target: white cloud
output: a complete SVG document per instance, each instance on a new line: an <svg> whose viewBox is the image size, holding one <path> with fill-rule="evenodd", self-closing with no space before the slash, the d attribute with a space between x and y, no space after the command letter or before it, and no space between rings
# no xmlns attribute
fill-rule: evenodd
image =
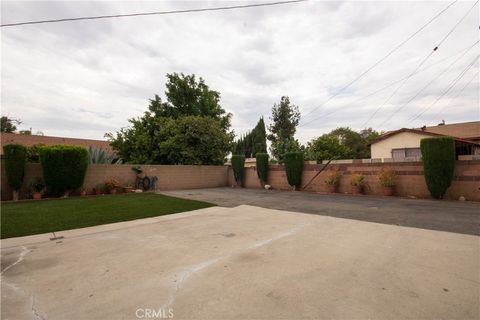
<svg viewBox="0 0 480 320"><path fill-rule="evenodd" d="M474 3L459 2L417 36L353 86L324 105L327 99L365 70L446 6L445 2L311 2L290 5L230 11L114 19L1 28L2 43L1 98L2 112L24 120L24 125L51 135L93 138L102 138L104 133L128 125L128 118L141 115L155 93L163 96L166 73L178 72L193 73L204 78L212 88L221 92L223 106L234 114L233 127L238 134L251 129L262 114L267 120L272 106L283 95L289 95L293 103L299 106L304 115L318 107L316 111L306 116L301 123L306 123L317 117L321 119L298 129L298 138L303 142L339 126L348 126L358 129L394 90L394 86L368 98L355 102L359 98L409 74ZM426 108L479 52L480 44L472 49L448 71L383 127L378 127L389 115L444 69L454 58L433 64L458 52L478 40L479 15L476 7L425 65L433 66L412 77L367 125L381 130L433 124L444 118L447 122L479 120L478 78L457 98L451 99L478 69L478 62L448 94L414 123L406 121L413 115ZM53 18L229 5L233 2L2 2L2 23Z"/></svg>

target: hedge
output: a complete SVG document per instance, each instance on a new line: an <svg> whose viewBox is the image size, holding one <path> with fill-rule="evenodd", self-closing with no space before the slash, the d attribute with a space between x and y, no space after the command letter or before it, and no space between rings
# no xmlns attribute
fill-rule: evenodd
<svg viewBox="0 0 480 320"><path fill-rule="evenodd" d="M25 166L27 155L27 148L22 145L18 144L8 144L3 147L5 162L5 167L8 185L15 191L19 190L22 186L24 178Z"/></svg>
<svg viewBox="0 0 480 320"><path fill-rule="evenodd" d="M263 182L261 183L266 183L267 181L268 175L269 161L269 157L267 153L257 153L256 156L256 167L258 178Z"/></svg>
<svg viewBox="0 0 480 320"><path fill-rule="evenodd" d="M284 160L285 166L288 183L295 189L295 187L300 186L301 182L301 178L303 166L304 157L303 152L286 152Z"/></svg>
<svg viewBox="0 0 480 320"><path fill-rule="evenodd" d="M231 162L235 180L237 183L241 183L243 180L245 157L244 155L232 155Z"/></svg>
<svg viewBox="0 0 480 320"><path fill-rule="evenodd" d="M73 191L81 187L83 184L88 164L88 151L84 148L79 146L59 145L54 145L52 146L47 146L40 149L40 161L43 171L44 178L47 188L47 192L56 195L68 194L68 192Z"/></svg>
<svg viewBox="0 0 480 320"><path fill-rule="evenodd" d="M453 178L455 162L455 142L453 138L449 137L440 137L436 138L428 138L422 139L420 144L423 164L425 181L432 197L439 199L443 198Z"/></svg>

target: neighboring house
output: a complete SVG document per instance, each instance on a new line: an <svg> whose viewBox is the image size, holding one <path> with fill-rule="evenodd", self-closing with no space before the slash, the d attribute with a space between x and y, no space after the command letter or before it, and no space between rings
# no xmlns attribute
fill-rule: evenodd
<svg viewBox="0 0 480 320"><path fill-rule="evenodd" d="M455 140L457 159L472 159L474 155L480 155L480 121L475 122L470 122L450 124L446 124L442 123L436 126L417 128L419 129L411 129L403 128L398 130L387 132L375 140L371 145L371 159L391 159L395 160L408 159L421 159L420 142L424 138L444 136L452 136Z"/></svg>
<svg viewBox="0 0 480 320"><path fill-rule="evenodd" d="M63 137L59 137L36 135L30 135L11 133L1 133L0 136L1 142L0 155L3 155L3 146L9 144L16 143L21 144L25 146L30 146L38 144L53 145L73 145L84 146L87 148L90 146L95 146L106 150L111 152L112 150L108 141L87 139L69 138Z"/></svg>

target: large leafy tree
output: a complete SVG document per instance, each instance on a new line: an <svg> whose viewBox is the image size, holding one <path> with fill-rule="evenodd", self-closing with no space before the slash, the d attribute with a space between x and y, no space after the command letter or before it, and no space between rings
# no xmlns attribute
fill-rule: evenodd
<svg viewBox="0 0 480 320"><path fill-rule="evenodd" d="M225 157L230 149L233 138L233 133L229 131L231 114L226 112L220 105L220 93L209 88L202 78L196 79L194 75L175 74L167 74L166 93L167 101L163 101L157 94L151 101L148 109L142 117L130 119L131 127L123 128L114 135L108 134L112 147L125 162L134 163L157 164L222 164Z"/></svg>
<svg viewBox="0 0 480 320"><path fill-rule="evenodd" d="M248 158L255 157L257 153L267 153L266 132L265 125L263 117L261 117L258 122L256 126L249 132L241 137L234 143L232 152L235 154L239 154L243 155Z"/></svg>
<svg viewBox="0 0 480 320"><path fill-rule="evenodd" d="M281 162L286 152L293 152L299 150L299 143L294 139L295 131L300 119L300 112L298 106L291 104L288 96L283 96L281 99L279 104L274 104L272 111L272 115L270 119L272 122L269 128L270 133L267 138L272 142L271 149L273 156Z"/></svg>
<svg viewBox="0 0 480 320"><path fill-rule="evenodd" d="M370 143L378 137L380 133L370 128L357 132L347 127L340 127L311 141L307 144L306 157L309 160L316 160L318 161L334 159L353 159L370 158Z"/></svg>
<svg viewBox="0 0 480 320"><path fill-rule="evenodd" d="M5 133L11 133L17 130L16 124L21 124L21 121L15 119L9 118L6 116L2 116L0 119L0 132Z"/></svg>

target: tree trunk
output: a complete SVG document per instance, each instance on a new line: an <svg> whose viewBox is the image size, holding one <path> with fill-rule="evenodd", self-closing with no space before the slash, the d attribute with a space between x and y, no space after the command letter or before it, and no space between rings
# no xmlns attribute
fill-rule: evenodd
<svg viewBox="0 0 480 320"><path fill-rule="evenodd" d="M18 190L14 190L13 193L13 201L18 201L19 199L19 192Z"/></svg>

